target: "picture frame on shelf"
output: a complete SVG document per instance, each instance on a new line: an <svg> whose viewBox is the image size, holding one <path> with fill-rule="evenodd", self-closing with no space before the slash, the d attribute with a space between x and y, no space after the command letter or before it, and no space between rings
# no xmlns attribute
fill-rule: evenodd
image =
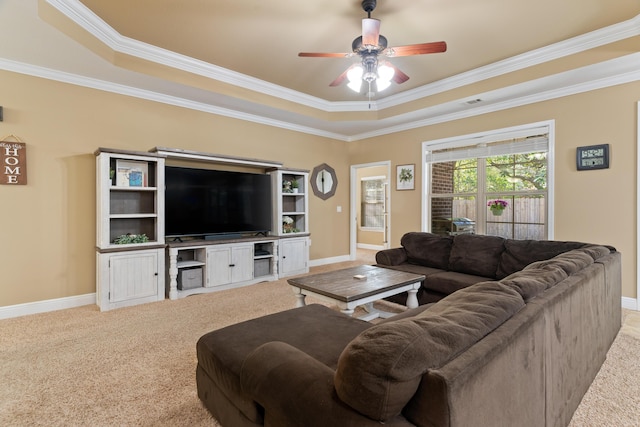
<svg viewBox="0 0 640 427"><path fill-rule="evenodd" d="M134 161L117 159L116 164L116 181L115 185L119 187L146 187L148 184L148 163L141 161Z"/></svg>
<svg viewBox="0 0 640 427"><path fill-rule="evenodd" d="M396 170L396 190L400 191L405 190L414 190L415 186L415 164L405 164L403 165L397 165Z"/></svg>

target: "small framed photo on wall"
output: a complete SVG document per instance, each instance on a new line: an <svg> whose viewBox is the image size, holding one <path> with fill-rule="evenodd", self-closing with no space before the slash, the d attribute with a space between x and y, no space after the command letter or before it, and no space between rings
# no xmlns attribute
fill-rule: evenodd
<svg viewBox="0 0 640 427"><path fill-rule="evenodd" d="M396 172L396 190L414 190L415 186L415 164L407 164L403 165L398 165Z"/></svg>

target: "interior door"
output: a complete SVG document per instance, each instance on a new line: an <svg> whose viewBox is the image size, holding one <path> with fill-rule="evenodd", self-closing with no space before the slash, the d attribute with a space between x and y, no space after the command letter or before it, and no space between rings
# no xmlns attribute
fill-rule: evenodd
<svg viewBox="0 0 640 427"><path fill-rule="evenodd" d="M366 249L372 249L389 248L391 243L391 193L390 189L391 175L391 161L382 161L373 163L354 165L351 166L350 180L350 205L351 219L350 224L350 259L354 260L357 256L357 248L362 247ZM386 177L383 189L384 194L383 225L382 232L378 231L376 241L359 241L360 212L362 199L360 192L361 184L361 180L375 177Z"/></svg>

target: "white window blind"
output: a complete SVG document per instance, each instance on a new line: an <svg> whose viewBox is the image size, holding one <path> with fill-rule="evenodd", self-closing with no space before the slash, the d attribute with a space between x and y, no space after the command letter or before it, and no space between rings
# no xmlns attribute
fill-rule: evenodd
<svg viewBox="0 0 640 427"><path fill-rule="evenodd" d="M483 158L501 155L510 155L527 153L548 151L548 126L544 126L537 128L531 128L497 134L493 134L487 137L460 139L453 142L448 142L427 146L426 159L427 162L441 162L454 161L472 158Z"/></svg>

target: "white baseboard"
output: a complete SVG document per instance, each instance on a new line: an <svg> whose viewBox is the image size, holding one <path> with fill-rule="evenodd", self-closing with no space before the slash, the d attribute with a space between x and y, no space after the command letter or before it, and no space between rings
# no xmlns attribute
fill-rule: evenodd
<svg viewBox="0 0 640 427"><path fill-rule="evenodd" d="M637 310L636 311L640 310L637 299L626 297L622 297L622 308L633 310Z"/></svg>
<svg viewBox="0 0 640 427"><path fill-rule="evenodd" d="M82 295L28 303L4 307L0 307L0 319L5 319L27 315L35 314L89 305L96 304L96 293ZM310 261L310 266L319 266L333 263L350 261L350 256L341 256ZM640 309L636 298L622 297L622 308L637 311Z"/></svg>
<svg viewBox="0 0 640 427"><path fill-rule="evenodd" d="M376 250L381 250L385 249L384 245L374 245L370 244L358 243L357 246L357 248L361 249Z"/></svg>
<svg viewBox="0 0 640 427"><path fill-rule="evenodd" d="M311 260L309 262L309 266L312 267L330 264L335 263L351 261L350 256L348 255L345 255L341 256L321 259Z"/></svg>
<svg viewBox="0 0 640 427"><path fill-rule="evenodd" d="M70 308L80 307L86 305L96 304L96 294L94 293L82 295L34 302L14 305L12 306L0 307L0 319L4 319L53 311Z"/></svg>

